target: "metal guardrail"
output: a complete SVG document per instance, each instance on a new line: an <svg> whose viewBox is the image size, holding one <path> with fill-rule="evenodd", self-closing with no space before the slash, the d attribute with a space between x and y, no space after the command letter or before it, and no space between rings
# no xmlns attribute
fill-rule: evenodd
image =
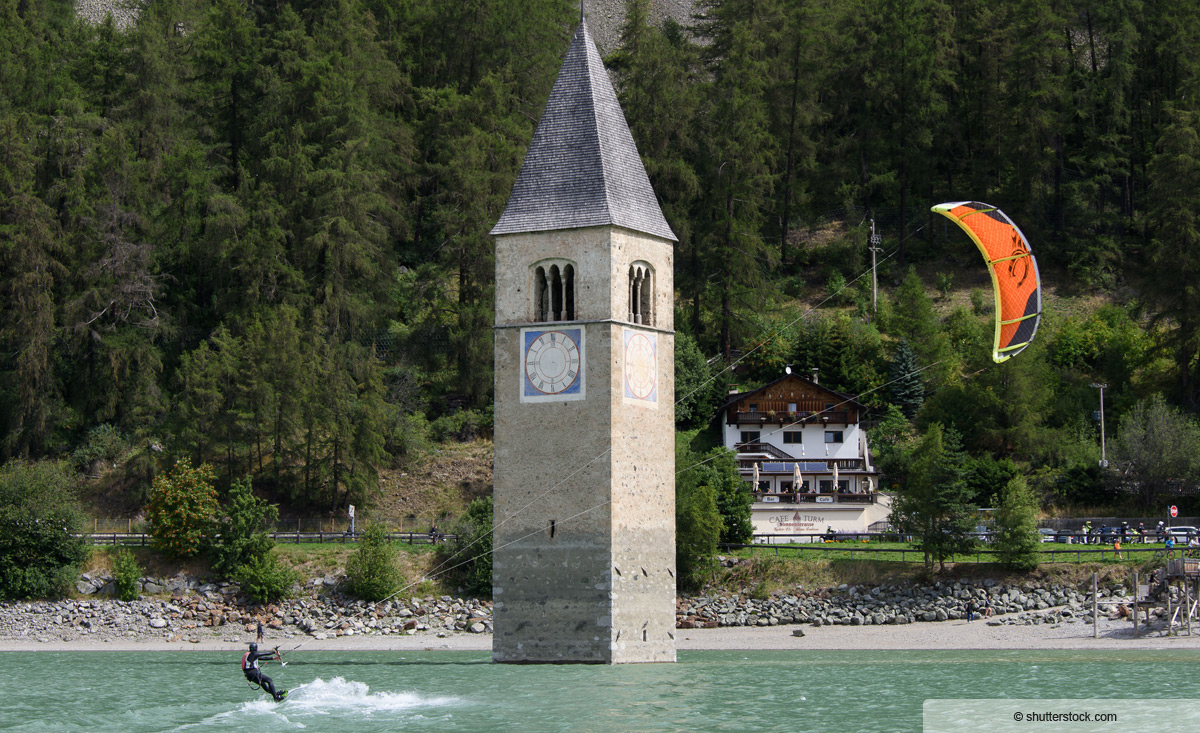
<svg viewBox="0 0 1200 733"><path fill-rule="evenodd" d="M319 532L272 532L267 535L280 544L323 543L357 543L363 536L363 532ZM109 545L135 547L148 547L151 543L151 536L145 533L86 533L74 535L93 545ZM413 532L392 532L385 535L388 540L403 542L411 545L422 544L435 544L456 539L456 535Z"/></svg>

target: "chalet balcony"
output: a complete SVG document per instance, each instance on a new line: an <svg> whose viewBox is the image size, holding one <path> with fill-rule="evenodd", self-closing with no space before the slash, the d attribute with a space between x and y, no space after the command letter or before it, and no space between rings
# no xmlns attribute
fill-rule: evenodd
<svg viewBox="0 0 1200 733"><path fill-rule="evenodd" d="M876 504L877 493L807 493L785 492L780 493L764 492L751 492L755 503L776 503L788 505L807 504Z"/></svg>
<svg viewBox="0 0 1200 733"><path fill-rule="evenodd" d="M805 422L810 423L818 421L825 422L829 424L849 424L850 412L844 411L827 411L816 413L809 411L798 411L794 412L778 411L735 412L736 425L755 425L778 424L782 425Z"/></svg>
<svg viewBox="0 0 1200 733"><path fill-rule="evenodd" d="M793 471L792 464L797 461L801 462L801 470L805 473L832 471L834 464L841 471L860 471L866 468L863 458L799 458L787 454L776 447L766 443L753 442L740 445L737 451L742 454L767 454L779 460L762 462L757 459L745 458L739 461L739 468L751 470L757 462L763 472L763 477L784 475L786 479Z"/></svg>

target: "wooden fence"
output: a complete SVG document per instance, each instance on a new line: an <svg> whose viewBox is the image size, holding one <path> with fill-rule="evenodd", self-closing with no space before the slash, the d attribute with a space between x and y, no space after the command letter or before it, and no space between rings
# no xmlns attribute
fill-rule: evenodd
<svg viewBox="0 0 1200 733"><path fill-rule="evenodd" d="M319 532L272 532L267 535L280 544L323 543L356 543L362 538L364 532L358 531L352 534L348 531L330 532ZM111 545L137 547L148 547L151 543L151 536L145 533L117 532L109 533L88 533L75 536L84 538L91 545ZM392 532L385 535L388 540L403 542L411 545L424 544L435 544L456 539L456 535L436 534L425 532Z"/></svg>

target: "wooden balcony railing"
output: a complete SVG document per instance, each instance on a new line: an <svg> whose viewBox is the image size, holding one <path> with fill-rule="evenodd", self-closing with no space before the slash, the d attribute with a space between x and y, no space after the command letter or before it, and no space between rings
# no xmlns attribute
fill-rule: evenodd
<svg viewBox="0 0 1200 733"><path fill-rule="evenodd" d="M780 411L735 412L737 425L791 424L827 422L829 424L848 424L850 420L850 412L843 410L817 412L805 411L794 412Z"/></svg>
<svg viewBox="0 0 1200 733"><path fill-rule="evenodd" d="M876 493L800 493L790 492L776 493L756 491L752 493L755 503L806 504L873 504L876 500Z"/></svg>

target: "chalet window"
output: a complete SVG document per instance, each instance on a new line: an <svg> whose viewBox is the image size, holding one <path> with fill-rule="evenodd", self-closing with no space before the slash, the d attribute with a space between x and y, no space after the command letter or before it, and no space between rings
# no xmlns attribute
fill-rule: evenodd
<svg viewBox="0 0 1200 733"><path fill-rule="evenodd" d="M843 431L825 431L824 436L824 442L827 444L839 444L843 442Z"/></svg>
<svg viewBox="0 0 1200 733"><path fill-rule="evenodd" d="M758 404L756 403L750 403L748 406L748 411L751 412L758 412Z"/></svg>
<svg viewBox="0 0 1200 733"><path fill-rule="evenodd" d="M654 285L654 275L653 270L647 262L635 262L629 269L629 320L634 323L645 325L654 325L653 301Z"/></svg>
<svg viewBox="0 0 1200 733"><path fill-rule="evenodd" d="M797 412L797 403L788 403L788 412L792 413Z"/></svg>
<svg viewBox="0 0 1200 733"><path fill-rule="evenodd" d="M534 270L533 292L535 311L535 321L575 321L574 267L570 262L556 261L540 263Z"/></svg>
<svg viewBox="0 0 1200 733"><path fill-rule="evenodd" d="M759 442L761 434L760 431L742 431L740 434L740 442L743 444Z"/></svg>
<svg viewBox="0 0 1200 733"><path fill-rule="evenodd" d="M783 431L783 444L802 444L802 431Z"/></svg>

